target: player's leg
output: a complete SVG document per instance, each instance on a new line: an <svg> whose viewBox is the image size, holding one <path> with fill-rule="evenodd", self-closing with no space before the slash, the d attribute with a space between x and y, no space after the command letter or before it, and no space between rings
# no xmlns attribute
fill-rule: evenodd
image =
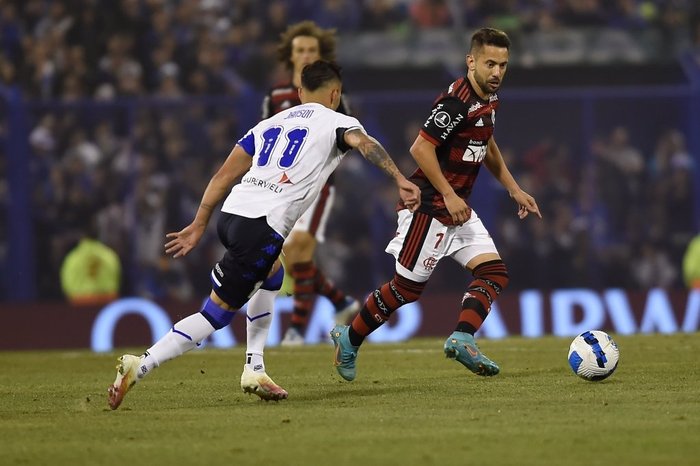
<svg viewBox="0 0 700 466"><path fill-rule="evenodd" d="M241 378L241 387L244 392L257 394L261 399L268 400L287 399L288 393L267 375L263 356L264 349L273 315L275 299L281 287L284 276L284 268L280 266L279 261L273 267L268 277L248 303L246 315L247 337L246 360Z"/></svg>
<svg viewBox="0 0 700 466"><path fill-rule="evenodd" d="M231 215L222 215L217 226L220 238L227 249L222 260L217 263L211 271L212 291L202 310L185 318L174 324L171 330L162 337L141 356L125 355L119 358L115 382L108 389L108 401L111 408L116 409L121 403L128 390L137 382L163 363L175 358L192 349L215 331L228 325L231 321L236 311L245 304L265 280L282 249L283 238L268 226L264 218L252 219Z"/></svg>
<svg viewBox="0 0 700 466"><path fill-rule="evenodd" d="M449 239L445 237L448 233L448 228L423 213L412 214L407 210L402 210L399 214L397 233L385 250L396 257L396 273L393 279L379 287L370 294L360 312L353 320L350 326L337 325L331 333L336 349L335 365L341 376L347 380L354 380L356 373L355 362L359 348L366 336L384 324L399 307L418 300L429 278L438 262L444 255Z"/></svg>
<svg viewBox="0 0 700 466"><path fill-rule="evenodd" d="M321 270L317 267L313 259L317 244L325 240L325 230L335 195L333 186L326 184L316 200L296 223L292 231L285 242L284 249L285 262L294 281L293 293L294 305L291 324L282 341L282 346L303 345L305 329L309 319L316 295L322 295L331 301L335 308L335 319L337 323L344 323L359 310L359 303L354 299L346 294L325 277Z"/></svg>
<svg viewBox="0 0 700 466"><path fill-rule="evenodd" d="M507 285L509 279L507 270L490 236L476 214L474 211L469 221L458 228L453 243L457 250L450 256L473 273L473 280L468 286L462 301L462 307L455 330L447 339L444 346L445 356L455 359L476 374L487 376L496 375L500 370L498 365L482 354L474 340L474 335L479 329L488 315L493 302Z"/></svg>
<svg viewBox="0 0 700 466"><path fill-rule="evenodd" d="M126 354L121 356L118 360L116 377L114 382L108 389L108 401L111 409L117 409L128 391L139 381L164 362L173 359L198 346L200 342L217 330L224 327L230 323L237 309L227 305L213 291L200 312L191 315L174 324L170 331L162 337L141 356Z"/></svg>

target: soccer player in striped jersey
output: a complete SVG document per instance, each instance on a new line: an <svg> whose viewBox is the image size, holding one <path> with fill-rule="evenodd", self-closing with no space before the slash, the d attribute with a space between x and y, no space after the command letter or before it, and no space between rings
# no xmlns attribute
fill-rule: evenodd
<svg viewBox="0 0 700 466"><path fill-rule="evenodd" d="M330 300L334 306L336 323L346 323L360 308L359 302L346 294L325 277L314 261L314 255L317 243L325 241L326 224L334 203L335 191L333 175L331 175L318 197L296 223L284 245L284 259L288 274L294 279L293 293L294 305L290 326L285 333L281 343L284 347L304 344L304 334L316 296L320 294ZM279 61L284 64L289 74L289 80L279 83L270 89L263 101L262 110L263 120L300 103L298 94L302 69L308 64L320 59L334 62L335 56L335 30L321 28L312 21L304 21L290 26L282 35L277 52ZM337 112L349 115L349 107L345 98L342 96Z"/></svg>
<svg viewBox="0 0 700 466"><path fill-rule="evenodd" d="M342 84L339 68L330 62L316 61L303 69L300 94L302 103L259 123L240 139L222 166L209 182L195 217L191 224L180 231L167 234L166 253L178 257L187 255L201 240L215 206L224 200L216 230L227 251L211 272L212 291L202 310L175 323L171 330L140 356L125 354L118 359L116 380L108 389L108 401L111 408L116 409L132 386L158 366L192 349L217 330L229 325L236 311L262 288L276 294L281 285L283 273L279 260L282 245L298 219L320 193L327 179L347 152L353 148L395 180L401 201L414 211L420 203L419 188L402 175L391 158L377 141L368 135L357 119L336 112L340 100ZM264 371L256 373L252 367L250 390L265 400L287 399L287 392L272 381ZM262 353L259 360L245 363L242 385L250 365L262 364ZM258 341L264 346L266 331Z"/></svg>
<svg viewBox="0 0 700 466"><path fill-rule="evenodd" d="M472 273L473 279L468 285L463 297L456 327L443 346L447 357L455 359L471 371L482 376L497 375L499 366L482 354L475 342L474 334L483 324L492 304L508 283L508 272L490 236L476 213L467 202L482 163L506 189L518 207L517 215L523 220L530 212L542 218L534 198L520 188L508 169L493 136L499 100L497 92L507 69L510 41L505 32L485 27L472 36L470 51L466 57L467 74L452 83L435 101L431 111L410 150L419 167L410 178L421 188L422 203L415 213L399 203L397 234L386 249L396 258L396 273L393 279L371 293L362 309L349 326L337 325L330 333L336 347L335 366L345 380L353 380L356 375L355 363L358 349L366 336L387 321L392 313L402 305L418 300L437 263L444 257L450 257Z"/></svg>

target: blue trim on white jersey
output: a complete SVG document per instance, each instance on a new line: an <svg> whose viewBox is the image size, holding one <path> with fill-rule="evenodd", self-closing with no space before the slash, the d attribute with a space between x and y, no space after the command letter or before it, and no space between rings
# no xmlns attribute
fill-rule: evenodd
<svg viewBox="0 0 700 466"><path fill-rule="evenodd" d="M251 157L255 155L255 139L253 135L252 131L250 131L238 141L238 144L244 149L247 154L251 156Z"/></svg>

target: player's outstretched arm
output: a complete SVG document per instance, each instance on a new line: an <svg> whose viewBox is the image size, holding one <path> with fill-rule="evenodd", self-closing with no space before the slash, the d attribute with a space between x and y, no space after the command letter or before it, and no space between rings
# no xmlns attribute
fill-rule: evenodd
<svg viewBox="0 0 700 466"><path fill-rule="evenodd" d="M542 218L539 208L533 196L522 190L511 174L493 137L488 140L487 154L484 160L484 164L494 176L507 190L510 196L518 204L518 215L520 219L524 219L530 212Z"/></svg>
<svg viewBox="0 0 700 466"><path fill-rule="evenodd" d="M345 142L351 147L356 148L362 155L368 161L379 168L395 180L399 189L399 195L405 206L413 213L420 205L420 189L413 183L407 180L404 175L400 172L393 160L379 142L374 138L367 135L358 129L344 132L344 136Z"/></svg>
<svg viewBox="0 0 700 466"><path fill-rule="evenodd" d="M165 245L165 254L173 254L174 258L185 256L198 244L205 231L214 209L228 193L235 181L251 167L252 157L244 151L240 145L236 145L227 158L223 165L211 179L204 193L195 217L191 223L179 232L168 233L166 237L171 239Z"/></svg>

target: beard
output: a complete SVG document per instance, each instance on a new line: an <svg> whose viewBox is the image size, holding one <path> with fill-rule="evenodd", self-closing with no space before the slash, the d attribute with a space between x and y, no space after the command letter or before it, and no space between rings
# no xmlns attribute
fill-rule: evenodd
<svg viewBox="0 0 700 466"><path fill-rule="evenodd" d="M474 74L474 79L476 83L479 87L482 92L486 94L490 94L494 93L499 89L501 82L500 80L490 82L482 77L475 71Z"/></svg>

